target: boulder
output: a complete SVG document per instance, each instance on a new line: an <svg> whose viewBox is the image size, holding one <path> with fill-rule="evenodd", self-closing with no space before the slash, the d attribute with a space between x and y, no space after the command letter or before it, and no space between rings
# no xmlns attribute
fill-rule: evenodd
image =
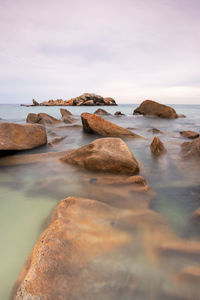
<svg viewBox="0 0 200 300"><path fill-rule="evenodd" d="M154 134L162 134L163 132L156 128L151 128L153 129L149 129L148 132L152 132Z"/></svg>
<svg viewBox="0 0 200 300"><path fill-rule="evenodd" d="M34 148L38 147L47 143L47 137L45 128L43 126L34 124L25 124L7 123L3 122L1 123L0 124L0 150L25 150Z"/></svg>
<svg viewBox="0 0 200 300"><path fill-rule="evenodd" d="M35 113L32 113L28 114L26 121L28 123L37 123L45 125L52 125L61 123L61 121L45 113L33 114Z"/></svg>
<svg viewBox="0 0 200 300"><path fill-rule="evenodd" d="M94 114L101 115L110 115L110 113L109 113L105 110L100 108L98 109L94 112Z"/></svg>
<svg viewBox="0 0 200 300"><path fill-rule="evenodd" d="M183 137L191 139L194 139L199 137L199 133L198 133L194 131L181 131L180 133Z"/></svg>
<svg viewBox="0 0 200 300"><path fill-rule="evenodd" d="M53 147L54 145L58 144L67 137L56 137L52 139L48 142L48 146L49 146Z"/></svg>
<svg viewBox="0 0 200 300"><path fill-rule="evenodd" d="M144 100L140 105L140 106L135 109L133 114L140 114L145 115L156 116L162 118L166 118L173 119L178 117L177 113L176 112L172 107L161 104L155 101L149 100Z"/></svg>
<svg viewBox="0 0 200 300"><path fill-rule="evenodd" d="M200 223L200 208L196 209L193 213L191 217L194 222L196 222Z"/></svg>
<svg viewBox="0 0 200 300"><path fill-rule="evenodd" d="M32 99L32 101L34 106L39 106L39 103L34 99Z"/></svg>
<svg viewBox="0 0 200 300"><path fill-rule="evenodd" d="M157 156L161 155L166 153L167 151L164 145L160 139L159 140L158 136L155 136L151 144L150 148L153 154Z"/></svg>
<svg viewBox="0 0 200 300"><path fill-rule="evenodd" d="M194 141L190 142L184 142L181 146L181 153L184 158L189 158L200 159L200 136L198 139L197 137Z"/></svg>
<svg viewBox="0 0 200 300"><path fill-rule="evenodd" d="M114 99L109 97L105 98L104 97L104 101L105 105L112 105L116 106L117 105Z"/></svg>
<svg viewBox="0 0 200 300"><path fill-rule="evenodd" d="M82 113L81 116L83 126L83 130L87 133L94 133L102 136L119 137L135 137L139 138L140 136L128 130L103 119L103 118L94 114L86 113Z"/></svg>
<svg viewBox="0 0 200 300"><path fill-rule="evenodd" d="M126 115L120 112L121 111L117 111L113 114L116 116L124 116Z"/></svg>
<svg viewBox="0 0 200 300"><path fill-rule="evenodd" d="M72 151L68 154L61 158L62 161L68 163L82 167L92 171L100 171L114 173L130 174L133 175L139 171L139 165L132 153L125 142L119 138L100 138L102 139L97 139L90 143L86 145Z"/></svg>
<svg viewBox="0 0 200 300"><path fill-rule="evenodd" d="M44 299L48 300L85 299L95 299L95 294L99 292L108 299L110 287L113 281L109 280L110 275L105 279L105 271L109 270L102 265L108 255L117 250L121 247L126 246L132 241L131 236L127 233L115 226L115 222L123 222L124 212L101 202L95 200L73 197L69 197L59 202L49 218L49 224L40 236L26 262L13 289L11 300L28 300ZM91 293L90 285L92 287L99 282L109 281L107 286L98 286L98 292ZM100 259L100 264L95 266L95 259ZM112 274L116 273L116 269L112 267Z"/></svg>
<svg viewBox="0 0 200 300"><path fill-rule="evenodd" d="M188 267L184 267L182 270L175 274L174 278L177 282L185 284L191 283L192 284L196 284L196 283L200 284L200 267L198 266L186 266Z"/></svg>
<svg viewBox="0 0 200 300"><path fill-rule="evenodd" d="M62 117L71 116L72 114L69 110L65 109L62 109L61 107L60 112L62 116Z"/></svg>

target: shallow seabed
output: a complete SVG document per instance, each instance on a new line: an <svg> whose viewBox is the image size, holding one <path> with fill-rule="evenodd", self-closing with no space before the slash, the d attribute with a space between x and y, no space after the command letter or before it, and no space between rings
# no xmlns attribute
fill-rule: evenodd
<svg viewBox="0 0 200 300"><path fill-rule="evenodd" d="M136 215L125 224L119 221L116 226L130 237L130 242L126 245L113 250L105 255L98 256L86 266L81 275L84 280L89 272L93 275L85 286L83 299L115 299L119 300L140 299L199 299L199 283L195 281L184 283L176 279L176 274L186 267L197 267L200 263L200 252L189 255L180 254L172 251L159 251L166 243L187 244L200 242L200 226L191 222L191 215L200 205L200 179L199 162L182 160L180 153L180 144L187 140L180 136L179 131L184 130L194 130L200 132L200 106L174 106L178 113L184 113L188 118L172 120L164 120L131 115L135 105L121 105L117 107L101 107L112 113L119 110L127 115L120 117L109 116L105 118L112 122L129 129L146 138L141 140L131 139L126 140L129 147L140 164L140 175L144 176L151 190L147 193L127 190L127 187L117 186L98 186L92 178L104 178L105 174L96 174L65 164L54 158L31 164L0 166L0 234L1 240L0 269L0 299L8 300L13 286L25 261L43 229L50 213L58 201L72 195L98 200L106 203L123 211L135 211ZM77 118L76 126L47 127L49 141L56 136L65 136L65 139L53 147L48 146L17 154L19 155L73 149L100 137L93 135L84 134L81 127L80 115L83 111L94 112L97 107L67 107ZM25 122L26 115L30 112L46 112L55 117L59 117L59 107L38 107L0 106L0 117L6 121ZM155 134L148 130L154 127L163 132L158 135L167 149L167 154L159 158L152 157L149 146ZM148 206L156 214L152 216L137 212L146 209ZM156 253L152 250L155 244L158 249Z"/></svg>

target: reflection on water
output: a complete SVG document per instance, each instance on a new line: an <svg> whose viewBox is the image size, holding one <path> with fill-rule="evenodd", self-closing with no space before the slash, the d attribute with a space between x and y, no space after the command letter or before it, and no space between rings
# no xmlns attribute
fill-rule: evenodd
<svg viewBox="0 0 200 300"><path fill-rule="evenodd" d="M0 278L1 282L0 299L9 299L11 289L26 259L43 228L47 217L58 201L72 195L94 199L104 202L118 209L130 212L130 216L127 215L127 222L119 222L116 226L131 236L132 242L116 250L96 258L83 269L80 275L87 278L87 285L85 284L83 299L198 299L198 286L194 283L186 285L172 278L186 266L199 266L200 251L197 245L193 246L192 241L199 242L199 228L191 222L190 214L200 205L199 167L196 162L183 162L179 156L180 145L185 139L179 136L179 130L186 129L200 130L200 121L196 118L192 119L166 120L130 116L117 118L107 117L112 121L125 127L138 128L133 131L145 137L145 140L127 140L128 145L140 163L141 170L140 175L144 176L150 188L148 192L135 189L128 185L109 185L106 181L106 175L93 173L59 162L57 158L31 164L0 167L0 220L1 252L0 259L1 265ZM58 135L67 137L56 145L44 147L27 153L35 153L49 151L61 151L74 148L88 143L98 136L84 134L79 126L73 127L68 126L60 128L48 128L48 140ZM164 133L159 135L168 151L167 155L157 159L150 152L149 145L155 135L147 130L154 127L159 129ZM182 241L188 241L189 250L183 250ZM177 247L184 255L175 255ZM92 279L85 276L89 273L93 274ZM185 251L191 251L192 255L185 255ZM158 247L158 253L154 252L154 247ZM81 124L79 119L77 125Z"/></svg>

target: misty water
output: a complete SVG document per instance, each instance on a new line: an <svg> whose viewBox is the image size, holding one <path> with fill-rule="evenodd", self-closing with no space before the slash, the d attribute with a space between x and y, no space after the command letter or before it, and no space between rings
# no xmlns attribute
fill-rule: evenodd
<svg viewBox="0 0 200 300"><path fill-rule="evenodd" d="M58 201L72 195L98 200L122 210L133 210L137 211L148 206L162 218L167 225L160 225L151 220L146 223L145 214L138 223L136 231L136 224L131 222L126 225L120 223L116 226L132 237L132 242L107 254L96 258L90 265L86 266L88 272L93 273L93 278L85 289L84 299L172 299L199 299L199 282L183 283L172 280L174 275L186 267L197 267L200 263L200 255L176 255L172 253L151 255L151 247L155 242L158 246L169 241L200 242L200 226L192 222L191 215L200 205L200 180L199 161L184 161L180 154L180 145L187 140L180 135L180 130L191 130L200 132L200 105L173 105L177 113L184 114L188 117L172 120L161 119L132 115L135 105L120 105L116 107L102 107L112 114L116 111L120 111L126 115L118 117L112 115L105 118L146 138L125 140L140 165L140 175L145 178L150 189L149 193L136 191L129 192L126 187L121 186L103 187L93 183L93 178L100 179L106 175L89 172L63 163L55 159L50 159L31 164L4 165L4 157L0 161L0 236L1 240L0 263L0 299L8 300L13 286L31 250L44 228L50 213ZM98 107L67 107L77 119L75 126L65 124L46 128L49 142L54 136L62 136L66 137L61 142L53 147L47 146L24 152L16 155L62 151L79 147L99 137L83 133L81 125L80 114L85 111L93 113ZM0 105L0 117L3 121L24 123L28 112L45 112L60 119L59 107L22 107L15 105ZM150 149L150 145L155 135L149 130L157 127L162 133L157 134L163 142L167 150L167 154L159 158L152 156Z"/></svg>

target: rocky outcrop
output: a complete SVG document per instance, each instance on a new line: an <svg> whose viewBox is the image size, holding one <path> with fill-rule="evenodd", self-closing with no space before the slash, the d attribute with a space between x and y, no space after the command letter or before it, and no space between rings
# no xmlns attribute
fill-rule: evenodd
<svg viewBox="0 0 200 300"><path fill-rule="evenodd" d="M113 114L116 116L125 116L125 114L121 113L123 112L117 111Z"/></svg>
<svg viewBox="0 0 200 300"><path fill-rule="evenodd" d="M45 113L41 113L37 114L33 113L29 113L26 120L27 123L37 123L45 125L52 125L61 123L61 121Z"/></svg>
<svg viewBox="0 0 200 300"><path fill-rule="evenodd" d="M177 113L176 112L172 107L161 104L155 101L149 100L144 100L140 105L140 106L135 109L133 114L136 114L155 116L162 118L174 119L178 117Z"/></svg>
<svg viewBox="0 0 200 300"><path fill-rule="evenodd" d="M139 138L140 136L132 132L127 129L123 128L108 121L103 119L103 118L94 114L84 113L82 113L81 116L83 126L83 130L87 133L94 133L102 136L119 137L134 137Z"/></svg>
<svg viewBox="0 0 200 300"><path fill-rule="evenodd" d="M199 137L199 133L198 133L194 131L181 131L180 133L183 137L191 139L194 139Z"/></svg>
<svg viewBox="0 0 200 300"><path fill-rule="evenodd" d="M85 93L75 98L73 98L67 101L67 100L60 99L44 101L38 105L42 106L87 106L106 105L117 105L114 99L112 98L104 98L101 96L95 94L89 93ZM39 104L34 104L33 102L33 106ZM31 105L26 105L29 106Z"/></svg>
<svg viewBox="0 0 200 300"><path fill-rule="evenodd" d="M200 159L200 136L198 139L197 137L194 141L190 142L184 142L181 146L181 153L184 158L189 158Z"/></svg>
<svg viewBox="0 0 200 300"><path fill-rule="evenodd" d="M61 107L60 112L62 116L62 121L67 124L70 124L74 122L76 120L72 117L72 113L69 111L65 109L62 109Z"/></svg>
<svg viewBox="0 0 200 300"><path fill-rule="evenodd" d="M123 219L123 212L99 201L74 197L70 197L59 202L51 215L49 224L45 231L41 234L26 262L15 285L11 299L16 300L30 300L43 299L54 300L79 299L88 298L89 292L89 288L91 282L91 278L95 278L95 274L98 270L99 275L104 278L104 271L99 267L86 271L89 263L92 268L95 259L104 255L104 260L106 255L117 249L130 243L131 237L126 233L115 226L115 222ZM90 299L95 299L95 292ZM85 292L87 296L84 298Z"/></svg>
<svg viewBox="0 0 200 300"><path fill-rule="evenodd" d="M151 144L150 148L152 153L157 156L161 155L166 153L167 151L164 145L160 139L159 140L158 136L155 136Z"/></svg>
<svg viewBox="0 0 200 300"><path fill-rule="evenodd" d="M106 111L107 110L101 109L97 109L94 113L94 114L101 115L109 115L111 114Z"/></svg>
<svg viewBox="0 0 200 300"><path fill-rule="evenodd" d="M34 98L33 100L32 98L33 106L39 106L39 104Z"/></svg>
<svg viewBox="0 0 200 300"><path fill-rule="evenodd" d="M32 124L24 124L24 125L13 123L7 123L3 122L1 123L0 124L0 150L25 150L34 148L38 147L47 143L47 137L45 128L43 126Z"/></svg>
<svg viewBox="0 0 200 300"><path fill-rule="evenodd" d="M139 165L132 153L125 142L119 138L100 138L102 139L97 139L90 143L86 145L72 151L61 159L64 162L79 166L87 169L93 171L100 171L114 173L130 174L133 175L139 171Z"/></svg>

